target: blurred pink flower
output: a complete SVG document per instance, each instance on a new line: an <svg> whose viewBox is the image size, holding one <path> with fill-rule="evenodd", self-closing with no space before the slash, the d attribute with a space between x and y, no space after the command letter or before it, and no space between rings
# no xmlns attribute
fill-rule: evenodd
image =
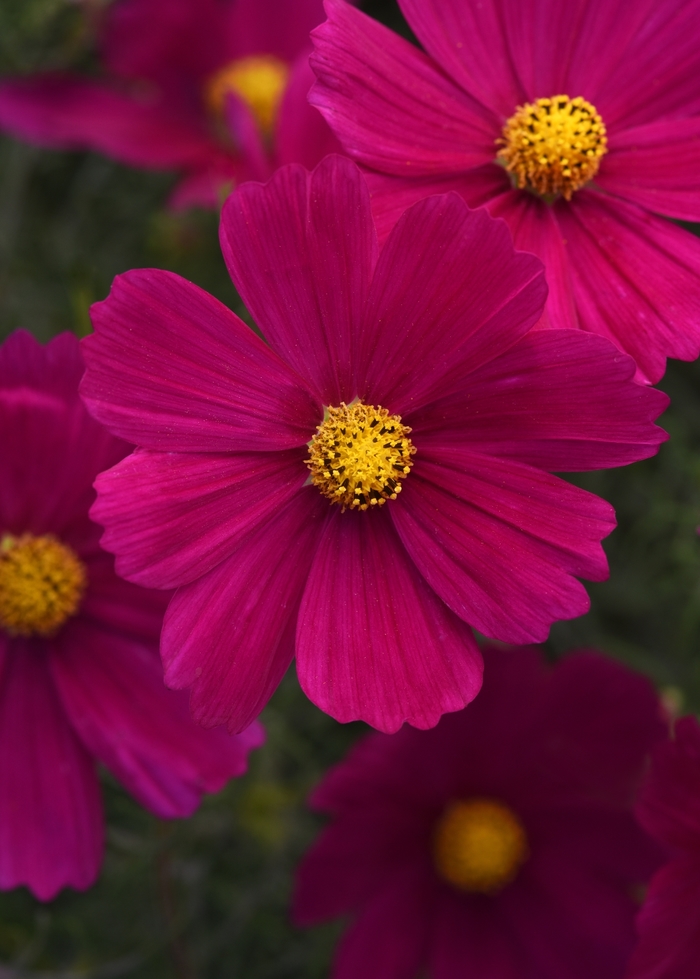
<svg viewBox="0 0 700 979"><path fill-rule="evenodd" d="M71 73L46 73L0 82L0 128L38 145L68 149L91 148L135 167L176 170L184 174L171 199L174 207L215 206L230 186L248 179L267 179L277 165L296 161L312 168L326 153L339 150L339 145L319 113L308 105L306 96L314 78L308 63L310 30L323 20L322 0L116 0L106 11L99 45L104 74L94 78Z"/></svg>
<svg viewBox="0 0 700 979"><path fill-rule="evenodd" d="M0 347L0 781L0 889L26 884L39 899L51 899L64 885L83 889L95 882L103 851L103 816L96 767L102 762L142 805L164 819L192 814L204 792L218 791L231 776L244 773L248 752L262 743L264 733L257 723L238 737L200 729L189 718L186 697L165 689L156 645L168 596L131 585L114 575L113 559L98 546L100 530L88 517L96 473L122 458L131 447L108 433L88 415L77 394L83 366L75 336L63 333L44 348L26 332L17 332Z"/></svg>
<svg viewBox="0 0 700 979"><path fill-rule="evenodd" d="M655 215L700 222L700 0L478 0L399 0L399 5L427 54L340 0L325 0L329 20L314 32L315 52L310 61L320 79L310 95L351 155L367 167L379 237L386 234L406 206L425 195L456 189L472 207L483 206L509 223L517 247L537 254L545 264L550 292L542 327L576 328L606 336L637 361L640 379L655 382L663 375L667 356L692 361L700 352L700 243L694 235Z"/></svg>
<svg viewBox="0 0 700 979"><path fill-rule="evenodd" d="M639 941L627 975L629 979L696 979L700 974L700 725L695 717L685 717L674 724L674 740L658 746L653 755L651 769L636 808L637 815L644 828L672 854L672 858L652 879L638 922Z"/></svg>
<svg viewBox="0 0 700 979"><path fill-rule="evenodd" d="M473 699L481 684L481 657L467 625L509 642L542 640L553 621L581 615L590 605L577 576L603 580L608 567L599 541L614 528L614 511L603 501L548 472L619 466L654 454L666 435L651 423L668 402L664 394L633 383L634 364L604 339L576 331L527 332L540 315L546 294L542 265L535 257L514 251L506 224L470 210L456 194L432 197L408 209L379 252L366 184L352 161L330 155L310 174L297 165L280 169L266 186L249 182L231 195L222 212L221 242L232 279L267 344L217 300L174 274L156 270L132 271L116 278L109 299L93 307L94 335L82 342L87 366L82 393L95 417L140 449L98 479L94 517L108 528L102 540L126 578L152 587L179 587L165 618L161 649L169 685L189 688L195 718L240 729L259 713L296 654L300 683L311 700L340 721L360 719L392 732L405 721L425 728Z"/></svg>
<svg viewBox="0 0 700 979"><path fill-rule="evenodd" d="M336 953L332 979L456 979L621 979L634 942L635 893L659 864L660 853L634 820L631 809L648 750L665 734L656 694L649 681L597 654L580 652L549 669L536 649L485 650L486 671L482 693L466 710L445 717L428 733L405 728L393 737L374 733L365 738L327 776L311 797L311 806L332 819L299 867L293 914L303 926L349 914L352 919Z"/></svg>

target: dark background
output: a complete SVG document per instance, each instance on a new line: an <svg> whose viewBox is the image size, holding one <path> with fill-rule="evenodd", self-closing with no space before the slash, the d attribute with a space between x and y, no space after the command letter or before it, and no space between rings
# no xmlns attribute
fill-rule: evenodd
<svg viewBox="0 0 700 979"><path fill-rule="evenodd" d="M250 773L204 803L191 820L167 823L146 814L105 774L109 842L99 885L84 895L69 891L44 906L23 889L0 895L0 978L105 979L124 976L136 979L314 979L325 976L339 925L299 932L290 925L287 910L294 866L320 824L304 807L305 796L321 775L363 731L362 724L339 726L303 697L291 672L263 714L268 744L252 756ZM21 326L45 341L60 331L89 332L89 304L106 296L114 275L132 267L157 266L181 273L245 315L219 256L216 214L197 211L175 216L164 209L173 176L135 171L93 154L43 151L0 137L0 339ZM672 436L655 459L622 469L576 477L574 481L613 502L620 525L605 544L612 571L608 582L588 586L593 608L586 617L554 627L548 649L552 658L580 646L595 646L648 673L683 711L696 711L700 702L700 543L700 366L673 362L661 386L673 399L663 423ZM99 11L99 1L81 5L63 0L0 0L0 75L56 68L95 68L85 7ZM367 0L363 9L408 35L394 0Z"/></svg>

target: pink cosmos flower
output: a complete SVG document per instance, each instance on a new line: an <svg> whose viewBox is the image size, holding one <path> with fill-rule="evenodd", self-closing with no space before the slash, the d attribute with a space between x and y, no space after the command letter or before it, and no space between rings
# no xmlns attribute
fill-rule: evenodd
<svg viewBox="0 0 700 979"><path fill-rule="evenodd" d="M184 175L171 200L175 208L192 205L217 206L226 187L248 179L266 179L277 165L296 161L312 167L327 153L338 150L340 146L319 113L308 105L306 97L314 78L308 63L310 30L323 20L322 0L117 0L107 9L99 43L104 75L93 79L72 73L50 73L6 80L0 86L0 128L38 145L62 148L91 148L136 167L178 170Z"/></svg>
<svg viewBox="0 0 700 979"><path fill-rule="evenodd" d="M256 724L237 737L199 728L189 719L186 698L164 688L156 644L168 595L135 587L115 576L112 557L99 549L99 528L88 519L96 473L122 458L130 448L91 419L78 397L78 384L83 368L76 337L64 333L44 348L26 332L15 333L0 348L0 781L0 889L26 884L39 899L51 899L64 885L83 889L95 882L103 851L103 815L96 766L102 762L142 805L163 818L191 815L204 792L218 791L230 777L244 772L248 751L262 743L263 730Z"/></svg>
<svg viewBox="0 0 700 979"><path fill-rule="evenodd" d="M695 718L687 717L675 722L673 741L657 746L653 755L651 770L636 808L639 821L650 834L672 852L673 858L652 879L644 905L638 919L639 942L629 968L628 979L696 979L700 972L700 726Z"/></svg>
<svg viewBox="0 0 700 979"><path fill-rule="evenodd" d="M349 913L352 921L335 955L332 979L456 979L621 979L634 941L635 892L659 863L656 847L635 822L630 807L648 750L665 732L654 690L648 681L598 654L578 653L551 669L544 666L537 649L487 650L483 692L466 710L446 717L428 733L405 728L393 737L372 733L329 773L311 797L312 806L333 818L300 866L294 905L295 919L303 926Z"/></svg>
<svg viewBox="0 0 700 979"><path fill-rule="evenodd" d="M351 155L366 166L380 238L385 235L406 206L424 196L456 189L472 207L483 206L508 222L518 248L536 253L545 264L550 292L541 327L577 328L605 336L636 359L640 380L657 381L664 373L666 357L694 360L700 351L700 241L659 215L696 222L700 215L700 0L476 0L398 0L426 54L340 0L326 0L327 22L313 33L316 49L311 61L319 80L310 95Z"/></svg>
<svg viewBox="0 0 700 979"><path fill-rule="evenodd" d="M245 184L226 201L221 220L221 245L232 279L268 344L212 297L172 273L147 269L118 276L107 300L93 307L94 334L83 342L87 367L82 393L95 417L140 449L98 479L94 518L107 527L102 545L116 554L119 574L145 585L178 589L165 618L161 649L169 685L191 688L195 718L240 729L258 714L296 654L300 685L315 703L340 721L361 718L386 732L407 721L424 728L473 699L481 683L481 656L467 625L505 641L543 640L552 621L583 614L590 603L575 575L600 580L608 573L600 541L615 525L611 506L548 472L609 467L653 455L665 435L652 424L668 398L633 382L634 363L602 338L571 331L527 332L540 316L546 293L542 265L535 257L514 251L507 227L452 194L419 202L405 213L379 253L366 184L352 161L330 155L310 174L297 165L280 169L267 185Z"/></svg>

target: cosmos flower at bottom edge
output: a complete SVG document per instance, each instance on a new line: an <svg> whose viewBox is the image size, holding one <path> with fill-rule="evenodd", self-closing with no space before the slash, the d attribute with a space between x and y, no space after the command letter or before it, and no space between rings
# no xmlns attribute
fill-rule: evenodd
<svg viewBox="0 0 700 979"><path fill-rule="evenodd" d="M609 571L600 541L615 527L611 505L551 473L621 466L654 454L667 435L652 422L669 402L665 394L633 383L634 362L603 338L569 330L532 331L547 294L541 262L515 250L506 225L451 194L427 198L408 209L379 251L366 184L354 163L330 155L311 173L298 166L282 167L266 185L246 183L229 197L220 219L222 248L235 286L266 341L205 291L165 270L134 270L117 277L107 299L91 308L95 333L81 341L87 368L80 390L91 412L112 431L138 445L136 452L98 478L93 518L106 527L101 544L116 555L119 574L148 587L177 588L164 621L161 648L168 685L190 689L193 714L200 723L244 727L264 706L295 656L301 686L313 702L339 721L362 719L383 731L434 725L443 713L464 707L479 691L483 666L470 628L511 644L545 640L552 622L584 614L590 603L579 577L602 581Z"/></svg>
<svg viewBox="0 0 700 979"><path fill-rule="evenodd" d="M660 862L661 852L633 818L632 804L649 750L667 734L658 699L649 681L601 655L585 651L571 655L552 668L545 666L537 648L485 650L485 682L479 697L463 711L445 716L430 732L405 727L393 736L374 733L361 740L326 776L311 797L311 806L331 820L300 864L293 906L296 923L306 925L348 915L351 920L336 952L332 979L400 979L473 977L497 979L621 979L633 944L638 891Z"/></svg>
<svg viewBox="0 0 700 979"><path fill-rule="evenodd" d="M83 367L76 337L65 333L43 347L28 333L16 332L0 348L0 786L0 889L26 884L38 898L49 900L65 885L84 890L95 881L102 858L104 820L96 765L101 762L145 808L163 818L190 816L204 793L220 790L230 777L244 773L249 751L263 743L263 730L257 723L235 738L220 730L204 731L190 720L186 695L165 689L157 642L168 594L140 588L115 576L112 558L99 547L100 529L88 519L96 473L125 456L130 446L111 435L89 416L76 392Z"/></svg>
<svg viewBox="0 0 700 979"><path fill-rule="evenodd" d="M652 879L638 921L639 941L628 970L627 979L696 979L700 974L700 725L696 717L685 717L675 722L672 741L658 746L653 753L651 767L636 807L638 818L647 831L667 850L671 858Z"/></svg>

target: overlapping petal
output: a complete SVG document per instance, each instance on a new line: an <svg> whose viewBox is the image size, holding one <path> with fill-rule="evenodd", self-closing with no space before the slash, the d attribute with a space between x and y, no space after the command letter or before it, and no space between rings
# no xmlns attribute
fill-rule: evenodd
<svg viewBox="0 0 700 979"><path fill-rule="evenodd" d="M82 394L97 419L123 437L146 448L174 451L257 451L289 448L306 444L321 416L321 407L306 384L230 311L205 291L174 274L157 270L136 270L117 277L107 300L91 308L97 335L86 338L82 349L89 370L82 384Z"/></svg>

